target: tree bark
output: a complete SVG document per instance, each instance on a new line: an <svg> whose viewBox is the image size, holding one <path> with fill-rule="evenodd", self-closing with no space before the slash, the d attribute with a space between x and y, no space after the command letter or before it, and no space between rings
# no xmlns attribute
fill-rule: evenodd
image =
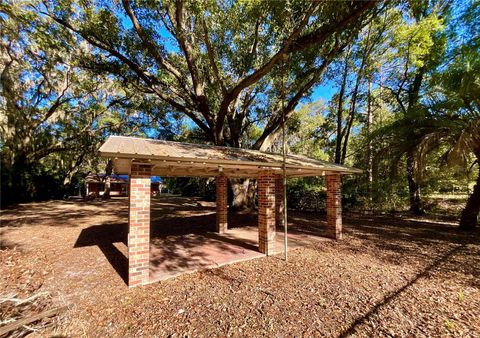
<svg viewBox="0 0 480 338"><path fill-rule="evenodd" d="M9 192L2 200L2 204L8 204L20 202L25 202L30 200L35 194L34 186L32 183L32 168L30 164L27 160L25 155L24 154L16 156L11 167L9 168L11 177L10 179L11 185L9 185Z"/></svg>
<svg viewBox="0 0 480 338"><path fill-rule="evenodd" d="M421 207L420 194L420 190L419 185L415 177L415 162L413 150L410 150L407 154L407 176L409 192L410 212L416 215L420 215L424 213L423 212Z"/></svg>
<svg viewBox="0 0 480 338"><path fill-rule="evenodd" d="M478 156L477 159L479 161L478 168L479 166L477 180L472 193L468 198L466 206L462 212L460 221L459 225L459 229L467 231L472 231L476 228L478 221L477 221L480 210L480 156Z"/></svg>
<svg viewBox="0 0 480 338"><path fill-rule="evenodd" d="M346 52L345 59L345 63L340 91L339 93L339 97L337 113L337 131L335 155L335 163L341 163L341 154L342 146L343 130L342 126L343 116L343 104L344 96L348 74L348 64L350 48L348 48Z"/></svg>
<svg viewBox="0 0 480 338"><path fill-rule="evenodd" d="M108 160L105 171L104 184L104 190L102 198L105 199L110 199L111 183L111 177L113 170L113 164L112 160Z"/></svg>
<svg viewBox="0 0 480 338"><path fill-rule="evenodd" d="M363 53L361 63L356 75L357 76L354 89L352 96L350 107L350 111L349 118L347 123L346 130L344 133L342 151L340 163L343 164L345 163L348 145L351 130L356 113L356 106L358 95L359 88L362 80L365 66L371 50L371 46L369 44L371 29L369 26L368 34L366 38L366 44Z"/></svg>
<svg viewBox="0 0 480 338"><path fill-rule="evenodd" d="M250 179L245 179L231 178L230 181L231 186L233 195L233 199L231 205L232 208L237 210L248 209L253 209L255 206L255 199L256 185L254 181Z"/></svg>
<svg viewBox="0 0 480 338"><path fill-rule="evenodd" d="M419 183L416 178L414 149L412 148L407 153L407 161L406 165L407 169L407 176L409 192L410 211L416 215L424 214L421 206ZM416 73L413 81L410 85L408 91L408 105L405 117L413 119L415 118L415 109L417 108L420 92L420 88L422 84L425 68L421 67Z"/></svg>
<svg viewBox="0 0 480 338"><path fill-rule="evenodd" d="M367 109L367 135L368 139L367 152L367 169L368 191L368 195L370 203L372 203L373 199L372 197L373 191L372 192L373 184L373 152L372 141L370 137L373 123L373 116L371 100L371 78L369 78L368 83Z"/></svg>

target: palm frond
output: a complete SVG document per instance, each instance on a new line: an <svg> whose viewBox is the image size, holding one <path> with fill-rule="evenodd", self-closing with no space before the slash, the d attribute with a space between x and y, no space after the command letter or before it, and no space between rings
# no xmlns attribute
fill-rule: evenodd
<svg viewBox="0 0 480 338"><path fill-rule="evenodd" d="M448 131L442 128L426 134L421 138L415 149L414 155L415 169L415 175L417 180L421 180L423 178L424 170L426 167L427 157L433 150L438 148L442 142L444 138L448 137Z"/></svg>
<svg viewBox="0 0 480 338"><path fill-rule="evenodd" d="M472 152L476 154L480 153L480 118L471 121L466 125L464 129L460 132L456 141L453 145L452 149L449 155L449 164L454 165L462 165L466 163L468 159L468 155Z"/></svg>

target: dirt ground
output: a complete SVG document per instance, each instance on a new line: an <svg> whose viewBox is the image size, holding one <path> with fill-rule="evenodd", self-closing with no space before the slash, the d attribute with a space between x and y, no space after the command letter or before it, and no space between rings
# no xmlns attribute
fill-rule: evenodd
<svg viewBox="0 0 480 338"><path fill-rule="evenodd" d="M480 337L480 234L457 233L454 222L393 216L344 215L344 239L340 241L322 241L290 251L288 264L280 256L266 257L185 275L129 290L125 283L127 202L124 198L106 202L60 201L24 204L0 211L0 298L6 295L22 298L42 292L49 294L48 307L69 306L52 325L32 335L141 337L280 336L379 336L437 336ZM160 236L213 230L215 221L214 205L194 198L169 197L154 200L152 225L155 236ZM324 226L325 214L290 212L289 221L293 232L321 236ZM256 214L230 214L229 225L237 227L256 224ZM5 309L0 302L0 321L5 324L12 312Z"/></svg>

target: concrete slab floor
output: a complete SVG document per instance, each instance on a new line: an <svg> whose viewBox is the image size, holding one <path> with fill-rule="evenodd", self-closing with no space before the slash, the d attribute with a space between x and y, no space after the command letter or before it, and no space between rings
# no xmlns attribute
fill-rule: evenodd
<svg viewBox="0 0 480 338"><path fill-rule="evenodd" d="M258 228L253 226L229 229L226 233L222 234L210 232L159 237L152 238L150 246L150 282L168 279L184 273L194 272L202 269L215 268L224 265L265 256L258 251ZM288 235L288 244L289 250L316 242L329 240L321 237L295 233ZM283 231L277 231L275 253L284 253L284 236Z"/></svg>

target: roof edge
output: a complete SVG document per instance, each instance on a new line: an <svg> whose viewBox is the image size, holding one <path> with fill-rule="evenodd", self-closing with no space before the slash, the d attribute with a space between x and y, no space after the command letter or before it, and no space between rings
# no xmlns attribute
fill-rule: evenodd
<svg viewBox="0 0 480 338"><path fill-rule="evenodd" d="M136 159L149 159L156 160L177 161L199 163L205 163L233 165L250 165L276 168L280 168L283 166L283 162L265 162L251 161L203 159L188 157L181 157L173 158L168 156L139 154L115 152L110 152L102 150L111 138L135 139L156 141L179 144L186 144L194 146L198 146L203 148L207 147L229 149L237 149L247 151L252 151L261 154L267 154L281 156L282 154L249 149L227 147L223 146L214 146L191 143L172 141L158 140L146 138L114 135L110 135L101 146L99 150L100 157L109 158ZM326 162L326 164L308 165L287 165L288 168L297 169L302 169L319 170L337 172L340 174L360 174L364 172L364 170L315 159L304 155L291 154L286 156L288 156L304 158L310 160L322 162Z"/></svg>

